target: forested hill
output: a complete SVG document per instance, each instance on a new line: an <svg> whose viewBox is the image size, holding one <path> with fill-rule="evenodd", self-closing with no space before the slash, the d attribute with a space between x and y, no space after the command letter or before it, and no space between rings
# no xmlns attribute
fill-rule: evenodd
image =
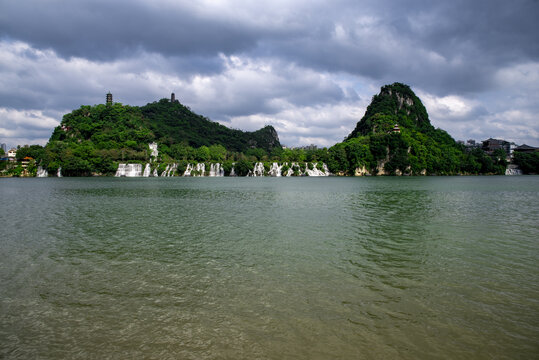
<svg viewBox="0 0 539 360"><path fill-rule="evenodd" d="M273 148L281 148L276 130L271 125L254 132L246 132L229 128L195 113L179 102L172 102L166 98L161 100L141 107L128 106L117 103L109 105L83 106L64 116L61 126L57 127L51 137L50 141L90 141L98 149L125 149L140 150L147 147L148 142L156 142L162 145L170 146L176 144L182 144L197 148L201 146L221 145L230 151L244 152L252 148L260 148L270 152Z"/></svg>
<svg viewBox="0 0 539 360"><path fill-rule="evenodd" d="M373 96L371 103L367 108L366 112L362 119L357 123L356 127L348 137L347 139L351 139L355 137L377 132L381 133L391 131L395 124L402 128L419 131L425 133L431 133L435 130L429 120L427 112L421 101L414 93L409 86L399 83L395 83L391 85L386 85L381 88L380 94Z"/></svg>
<svg viewBox="0 0 539 360"><path fill-rule="evenodd" d="M140 108L145 123L154 135L157 142L168 145L183 143L192 147L209 146L218 144L224 146L228 151L245 152L252 148L260 148L269 152L274 148L281 148L276 130L271 125L253 132L246 132L229 128L192 112L190 109L178 102L171 102L165 98L157 102L151 103Z"/></svg>
<svg viewBox="0 0 539 360"><path fill-rule="evenodd" d="M391 175L407 174L411 175L428 174L448 175L453 174L503 173L505 169L505 154L492 158L479 149L469 150L459 144L444 130L434 128L431 124L426 109L408 85L398 83L382 86L380 93L374 96L363 117L345 141L334 145L329 151L329 169L335 172L349 175L370 174L375 175L384 174Z"/></svg>
<svg viewBox="0 0 539 360"><path fill-rule="evenodd" d="M229 168L233 162L241 162L252 168L256 162L262 161L269 170L272 161L287 165L293 162L303 164L307 162L325 164L334 175L423 175L480 174L504 174L506 165L506 153L496 153L488 155L479 148L467 149L458 143L446 132L431 125L427 112L421 101L407 85L395 83L381 87L380 93L374 96L363 117L344 142L336 144L328 149L306 150L281 148L275 128L268 126L254 132L245 132L228 128L194 113L180 103L166 99L139 107L123 105L118 103L103 105L83 106L64 116L60 126L55 129L46 147L37 155L33 155L36 163L53 175L60 168L65 176L82 176L94 174L114 174L120 163L145 163L152 162L152 166L166 166L173 163L204 162L226 163ZM149 143L158 143L159 158L153 158Z"/></svg>

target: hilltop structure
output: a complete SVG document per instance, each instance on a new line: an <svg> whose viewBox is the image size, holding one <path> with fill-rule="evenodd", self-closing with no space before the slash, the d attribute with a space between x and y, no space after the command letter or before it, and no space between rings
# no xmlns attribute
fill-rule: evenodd
<svg viewBox="0 0 539 360"><path fill-rule="evenodd" d="M112 105L113 99L112 95L109 91L106 95L106 104L108 105Z"/></svg>
<svg viewBox="0 0 539 360"><path fill-rule="evenodd" d="M437 129L431 124L425 107L409 86L401 83L382 86L379 94L374 95L364 115L344 142L335 145L329 149L328 167L331 173L345 175L441 175L466 174L502 174L505 170L505 159L492 159L480 149L474 148L466 152L464 144L458 144L448 133L441 129Z"/></svg>
<svg viewBox="0 0 539 360"><path fill-rule="evenodd" d="M537 147L530 146L526 144L524 144L514 148L515 153L516 152L523 153L532 153L539 152L539 148Z"/></svg>
<svg viewBox="0 0 539 360"><path fill-rule="evenodd" d="M498 139L489 138L489 139L482 141L482 149L488 154L492 154L495 150L499 149L503 149L507 155L508 155L512 154L513 150L516 146L515 144L504 140Z"/></svg>

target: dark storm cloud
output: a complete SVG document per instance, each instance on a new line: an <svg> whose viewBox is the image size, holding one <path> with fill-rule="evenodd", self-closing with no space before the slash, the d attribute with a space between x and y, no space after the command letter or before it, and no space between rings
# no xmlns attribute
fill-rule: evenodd
<svg viewBox="0 0 539 360"><path fill-rule="evenodd" d="M203 18L189 10L175 7L165 4L153 6L134 1L39 1L4 1L2 6L3 10L0 16L0 33L10 38L27 42L39 48L51 48L64 57L76 56L96 60L109 60L120 57L130 57L133 52L141 49L166 55L214 55L220 52L229 53L243 50L256 42L256 32L244 26L238 26L225 20Z"/></svg>
<svg viewBox="0 0 539 360"><path fill-rule="evenodd" d="M180 2L166 2L146 3L134 1L3 1L0 19L0 33L8 38L27 42L39 48L51 48L64 57L74 56L102 61L133 56L138 50L166 56L189 57L180 68L186 73L221 71L219 60L214 59L221 53L286 57L299 64L323 71L344 72L384 82L404 81L441 94L457 91L480 91L491 85L491 75L499 67L524 59L538 60L539 55L538 26L539 2L531 0L502 1L496 0L458 1L353 1L342 0L331 2L310 2L287 6L273 16L282 18L278 26L255 22L257 18L271 7L263 4L247 8L254 21L246 21L244 17L231 18L192 7ZM230 8L241 10L241 3L230 2Z"/></svg>
<svg viewBox="0 0 539 360"><path fill-rule="evenodd" d="M375 0L310 0L259 2L236 0L220 1L140 0L126 1L82 0L76 1L0 0L0 106L10 118L18 119L31 110L58 113L86 104L102 103L105 91L112 91L119 102L138 105L167 96L173 91L194 110L216 120L249 129L271 122L280 124L280 135L288 141L313 141L333 125L337 129L324 144L342 140L361 117L368 100L383 85L397 81L406 83L423 93L431 107L433 122L449 129L469 121L475 133L485 135L492 123L499 134L517 127L519 119L527 119L522 128L533 127L526 141L539 139L532 115L538 107L536 98L539 55L538 32L539 0L409 1ZM9 129L6 119L0 119L0 128ZM461 125L459 135L465 133Z"/></svg>
<svg viewBox="0 0 539 360"><path fill-rule="evenodd" d="M341 102L350 102L359 100L358 93L348 88L346 92L331 78L310 70L274 60L275 61L251 61L247 63L236 64L232 61L228 62L226 71L223 75L210 78L201 90L207 96L203 97L191 94L193 86L186 89L180 89L180 96L193 104L198 109L203 108L206 115L212 118L226 121L226 117L243 116L259 113L270 114L275 114L288 106L308 106L314 104L337 104Z"/></svg>
<svg viewBox="0 0 539 360"><path fill-rule="evenodd" d="M196 54L209 56L221 53L229 54L247 51L256 45L257 41L266 40L273 34L277 39L286 40L291 34L286 31L272 31L242 21L216 16L205 16L185 6L172 7L164 3L155 2L159 6L150 6L137 2L115 1L78 1L74 2L46 1L3 1L0 17L0 33L10 39L25 41L39 48L51 48L64 57L76 56L95 60L108 60L124 56L131 56L140 49L165 55L187 55ZM301 27L304 31L310 28L310 23L302 23Z"/></svg>
<svg viewBox="0 0 539 360"><path fill-rule="evenodd" d="M484 1L406 1L348 2L346 10L336 14L331 11L321 12L311 36L272 40L261 51L271 53L276 49L292 60L323 71L341 71L377 80L382 83L389 83L397 80L409 83L440 94L481 91L492 85L492 76L498 68L523 61L539 59L538 23L539 1Z"/></svg>

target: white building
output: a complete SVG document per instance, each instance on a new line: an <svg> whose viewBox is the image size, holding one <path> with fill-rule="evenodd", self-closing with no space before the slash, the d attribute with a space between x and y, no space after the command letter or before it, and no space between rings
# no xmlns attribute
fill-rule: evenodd
<svg viewBox="0 0 539 360"><path fill-rule="evenodd" d="M8 158L10 158L10 160L14 160L16 156L17 150L18 149L13 148L9 150L7 154Z"/></svg>

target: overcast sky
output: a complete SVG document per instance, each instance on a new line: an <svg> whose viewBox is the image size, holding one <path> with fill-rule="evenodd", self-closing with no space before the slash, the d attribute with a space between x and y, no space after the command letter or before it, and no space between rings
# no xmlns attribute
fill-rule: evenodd
<svg viewBox="0 0 539 360"><path fill-rule="evenodd" d="M281 142L289 146L309 145L331 146L349 134L363 115L371 98L385 84L400 82L410 85L426 106L433 126L447 130L456 140L498 138L539 147L539 0L410 0L404 1L392 0L275 0L268 2L249 0L113 0L56 1L52 0L0 0L0 142L13 146L19 144L45 144L64 114L83 105L104 104L106 92L111 91L115 101L132 105L142 105L176 93L176 97L194 111L230 127L252 131L270 123L277 129Z"/></svg>

